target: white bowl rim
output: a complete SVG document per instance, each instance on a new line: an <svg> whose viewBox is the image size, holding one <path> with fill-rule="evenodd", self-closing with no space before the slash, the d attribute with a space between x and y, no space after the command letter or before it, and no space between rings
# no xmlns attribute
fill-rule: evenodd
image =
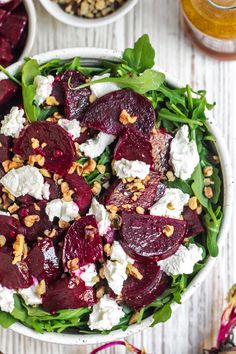
<svg viewBox="0 0 236 354"><path fill-rule="evenodd" d="M28 16L28 31L26 40L24 48L19 58L19 60L20 60L27 56L30 52L33 46L36 34L36 25L37 21L36 16L36 12L34 4L32 0L23 0L24 5Z"/></svg>
<svg viewBox="0 0 236 354"><path fill-rule="evenodd" d="M41 4L48 13L59 21L71 26L85 28L93 28L109 24L117 20L126 14L137 4L138 0L129 0L125 3L118 9L114 12L106 16L99 18L88 19L73 15L66 13L58 4L54 3L50 0L39 0Z"/></svg>
<svg viewBox="0 0 236 354"><path fill-rule="evenodd" d="M131 325L126 331L118 330L114 331L107 335L95 334L88 335L57 333L48 333L40 334L29 328L19 323L14 324L9 328L16 332L38 340L67 345L84 345L101 343L123 338L137 333L150 326L152 322L152 317L148 317L139 324ZM207 118L211 131L216 138L216 146L221 162L223 176L224 194L224 216L218 240L218 245L221 253L223 244L230 226L232 208L233 194L233 187L234 181L232 175L232 171L231 164L224 137L212 118ZM41 63L46 62L53 58L69 59L79 55L82 58L94 58L106 60L116 60L121 58L122 53L114 50L93 48L68 48L51 51L33 56ZM194 278L182 296L182 304L189 299L204 280L214 264L216 258L210 257L206 265ZM157 66L155 68L165 73L167 82L174 87L184 86L178 79L174 78ZM20 61L13 64L7 68L10 73L14 74L24 61ZM179 305L175 303L171 307L174 312ZM6 77L4 74L0 73L0 80Z"/></svg>

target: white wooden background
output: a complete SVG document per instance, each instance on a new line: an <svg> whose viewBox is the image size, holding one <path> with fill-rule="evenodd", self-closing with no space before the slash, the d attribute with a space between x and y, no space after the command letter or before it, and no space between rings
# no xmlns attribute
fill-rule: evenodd
<svg viewBox="0 0 236 354"><path fill-rule="evenodd" d="M181 29L179 0L140 0L135 9L124 18L113 24L102 28L85 30L69 27L58 22L48 15L42 7L35 0L38 18L37 37L32 53L34 54L57 48L83 46L93 46L107 48L122 49L133 44L134 40L144 33L149 33L157 54L157 63L170 73L176 76L185 83L190 83L195 89L206 88L209 94L209 99L216 100L215 118L223 131L232 159L235 176L236 170L236 96L236 62L220 62L205 56L192 46L190 42L186 39ZM236 218L232 218L231 231L222 253L204 284L197 291L188 303L182 305L167 323L145 331L130 338L130 341L140 347L145 347L148 354L200 354L203 348L208 348L215 343L219 319L227 290L236 279L236 259L235 255L236 245ZM9 330L0 330L0 350L5 354L87 354L91 353L91 347L66 346L43 343L16 334ZM105 351L104 354L120 354L125 352L118 348Z"/></svg>

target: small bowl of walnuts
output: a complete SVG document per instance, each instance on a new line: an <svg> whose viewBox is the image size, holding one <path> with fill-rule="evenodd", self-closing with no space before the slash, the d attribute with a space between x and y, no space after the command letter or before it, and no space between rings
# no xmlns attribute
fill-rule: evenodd
<svg viewBox="0 0 236 354"><path fill-rule="evenodd" d="M91 28L109 24L114 21L123 16L131 10L136 4L139 0L39 0L45 9L54 17L58 20L66 24L77 27Z"/></svg>

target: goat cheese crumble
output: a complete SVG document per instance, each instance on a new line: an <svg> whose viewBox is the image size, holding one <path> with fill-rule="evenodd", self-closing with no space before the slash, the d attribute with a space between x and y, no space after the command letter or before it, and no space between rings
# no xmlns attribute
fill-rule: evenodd
<svg viewBox="0 0 236 354"><path fill-rule="evenodd" d="M128 178L130 177L144 179L146 178L150 171L150 165L146 164L145 162L136 160L134 161L130 161L123 158L120 160L115 161L113 167L116 174L119 178Z"/></svg>
<svg viewBox="0 0 236 354"><path fill-rule="evenodd" d="M23 289L19 289L18 292L22 297L27 305L38 305L42 303L42 299L41 297L37 295L36 290L38 286L38 282L35 278L34 284L31 286L27 288Z"/></svg>
<svg viewBox="0 0 236 354"><path fill-rule="evenodd" d="M105 151L106 147L110 145L116 138L115 136L101 132L95 137L95 138L87 140L86 142L80 145L80 151L81 151L87 156L91 158L95 158L99 156Z"/></svg>
<svg viewBox="0 0 236 354"><path fill-rule="evenodd" d="M80 133L81 129L79 121L78 121L75 119L71 120L65 119L59 119L58 122L59 125L68 132L72 139L74 140L80 136Z"/></svg>
<svg viewBox="0 0 236 354"><path fill-rule="evenodd" d="M11 289L9 289L0 285L0 309L3 311L11 313L14 309L14 295L15 291Z"/></svg>
<svg viewBox="0 0 236 354"><path fill-rule="evenodd" d="M189 179L192 175L196 166L197 166L200 160L197 148L196 142L192 140L191 142L189 139L189 129L187 125L183 125L177 132L175 136L172 140L170 146L170 163L173 167L175 176L183 180Z"/></svg>
<svg viewBox="0 0 236 354"><path fill-rule="evenodd" d="M184 206L188 203L190 197L189 194L183 193L180 189L174 188L167 188L164 194L150 209L150 214L152 215L161 216L165 216L173 218L179 219L183 211Z"/></svg>
<svg viewBox="0 0 236 354"><path fill-rule="evenodd" d="M94 263L91 263L87 265L79 268L79 269L72 273L81 278L84 282L86 286L90 287L94 286L96 282L95 279L95 278L97 275L96 267Z"/></svg>
<svg viewBox="0 0 236 354"><path fill-rule="evenodd" d="M100 299L100 301L96 304L93 307L92 313L90 315L88 324L90 329L93 330L95 329L103 331L104 330L109 330L113 328L114 326L119 324L121 318L124 317L125 313L123 311L122 307L118 305L116 301L108 296L109 295L104 295L104 297Z"/></svg>
<svg viewBox="0 0 236 354"><path fill-rule="evenodd" d="M109 93L120 89L120 88L117 84L110 82L103 82L105 83L100 83L92 85L90 87L92 94L93 94L98 98L104 96L104 95ZM101 79L110 77L110 75L111 74L107 73L102 75L97 75L93 76L92 81L100 80Z"/></svg>
<svg viewBox="0 0 236 354"><path fill-rule="evenodd" d="M88 214L89 215L94 215L97 223L98 225L99 232L101 236L107 233L110 227L111 223L109 218L109 214L103 205L99 203L96 199L97 198L93 198L92 201Z"/></svg>
<svg viewBox="0 0 236 354"><path fill-rule="evenodd" d="M13 196L18 197L28 194L33 197L37 199L41 200L44 195L45 198L45 192L47 195L47 185L45 188L44 179L42 175L37 168L28 165L19 168L10 170L9 172L0 179L0 182Z"/></svg>
<svg viewBox="0 0 236 354"><path fill-rule="evenodd" d="M163 260L158 262L158 264L164 272L168 275L190 274L193 272L194 266L197 262L201 261L203 257L203 253L202 249L195 244L191 244L187 247L181 245L176 253L169 257Z"/></svg>
<svg viewBox="0 0 236 354"><path fill-rule="evenodd" d="M26 120L24 117L24 110L19 108L15 106L13 106L10 111L9 114L5 115L4 118L1 123L1 128L0 133L5 135L6 136L10 136L14 138L18 138L20 132L23 128Z"/></svg>
<svg viewBox="0 0 236 354"><path fill-rule="evenodd" d="M38 75L37 75L34 80L34 84L36 88L36 94L34 98L35 101L37 105L41 105L51 93L52 91L52 86L54 79L55 78L51 75L46 76Z"/></svg>
<svg viewBox="0 0 236 354"><path fill-rule="evenodd" d="M45 211L48 216L51 223L54 219L56 217L66 222L69 222L75 219L75 218L79 213L79 208L75 202L73 201L65 201L62 199L55 199L49 202L48 202L46 206Z"/></svg>

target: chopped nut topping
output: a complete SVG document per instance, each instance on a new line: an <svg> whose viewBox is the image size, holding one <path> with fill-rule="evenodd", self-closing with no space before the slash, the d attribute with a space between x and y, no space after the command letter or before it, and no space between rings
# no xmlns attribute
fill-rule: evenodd
<svg viewBox="0 0 236 354"><path fill-rule="evenodd" d="M3 209L7 210L11 203L11 199L9 198L8 193L3 193L2 196L2 205Z"/></svg>
<svg viewBox="0 0 236 354"><path fill-rule="evenodd" d="M157 129L154 127L151 132L153 135L157 135L158 133Z"/></svg>
<svg viewBox="0 0 236 354"><path fill-rule="evenodd" d="M76 168L76 172L80 177L82 175L83 171L83 165L79 164L78 164Z"/></svg>
<svg viewBox="0 0 236 354"><path fill-rule="evenodd" d="M140 207L142 206L137 206L136 208L136 212L139 214L144 214L145 211L144 208Z"/></svg>
<svg viewBox="0 0 236 354"><path fill-rule="evenodd" d="M172 171L168 171L166 174L166 176L168 180L168 181L173 182L176 178L173 173Z"/></svg>
<svg viewBox="0 0 236 354"><path fill-rule="evenodd" d="M108 242L106 245L105 243L103 250L104 248L104 251L108 257L109 256L111 255L111 246Z"/></svg>
<svg viewBox="0 0 236 354"><path fill-rule="evenodd" d="M34 203L34 207L36 211L40 211L41 209L37 203Z"/></svg>
<svg viewBox="0 0 236 354"><path fill-rule="evenodd" d="M42 149L46 147L47 145L47 143L43 142L41 145L41 147Z"/></svg>
<svg viewBox="0 0 236 354"><path fill-rule="evenodd" d="M33 149L39 148L40 144L39 140L35 138L31 138L31 144Z"/></svg>
<svg viewBox="0 0 236 354"><path fill-rule="evenodd" d="M57 230L53 229L51 230L45 230L44 233L47 237L52 238L56 237L58 234Z"/></svg>
<svg viewBox="0 0 236 354"><path fill-rule="evenodd" d="M24 164L23 163L24 161L22 159L19 155L14 155L12 159L12 161L20 163Z"/></svg>
<svg viewBox="0 0 236 354"><path fill-rule="evenodd" d="M51 178L51 173L47 170L44 168L43 168L39 170L41 174L45 177Z"/></svg>
<svg viewBox="0 0 236 354"><path fill-rule="evenodd" d="M114 213L114 214L118 212L118 207L114 205L107 205L106 208L110 213Z"/></svg>
<svg viewBox="0 0 236 354"><path fill-rule="evenodd" d="M129 321L129 325L131 325L137 323L140 313L139 311L136 311L131 317Z"/></svg>
<svg viewBox="0 0 236 354"><path fill-rule="evenodd" d="M202 205L199 205L196 210L197 214L200 215L201 215L202 211Z"/></svg>
<svg viewBox="0 0 236 354"><path fill-rule="evenodd" d="M85 239L89 241L92 241L94 239L95 235L97 232L97 228L95 228L95 227L91 225L87 225L86 227L85 225Z"/></svg>
<svg viewBox="0 0 236 354"><path fill-rule="evenodd" d="M209 178L205 178L204 181L204 185L207 186L213 185L215 183Z"/></svg>
<svg viewBox="0 0 236 354"><path fill-rule="evenodd" d="M188 204L189 208L192 210L196 210L198 206L198 202L196 197L194 196L190 198Z"/></svg>
<svg viewBox="0 0 236 354"><path fill-rule="evenodd" d="M171 237L173 235L174 231L174 226L170 225L166 225L163 230L163 232L167 237Z"/></svg>
<svg viewBox="0 0 236 354"><path fill-rule="evenodd" d="M100 194L102 187L100 183L96 181L95 181L91 190L94 195L97 196Z"/></svg>
<svg viewBox="0 0 236 354"><path fill-rule="evenodd" d="M211 177L213 174L213 167L211 166L206 166L205 168L204 166L203 173L204 177Z"/></svg>
<svg viewBox="0 0 236 354"><path fill-rule="evenodd" d="M16 264L18 262L22 260L24 254L25 248L25 239L24 235L20 234L18 234L14 243L13 242L13 247L14 261L13 259L12 264Z"/></svg>
<svg viewBox="0 0 236 354"><path fill-rule="evenodd" d="M46 293L46 285L45 280L41 280L38 285L35 292L36 292L36 294L40 297Z"/></svg>
<svg viewBox="0 0 236 354"><path fill-rule="evenodd" d="M2 164L3 168L6 173L10 171L12 169L17 169L23 166L23 163L22 162L18 162L9 160L6 160L2 162Z"/></svg>
<svg viewBox="0 0 236 354"><path fill-rule="evenodd" d="M142 280L143 278L143 276L135 266L131 264L128 264L127 266L127 270L130 275L139 280Z"/></svg>
<svg viewBox="0 0 236 354"><path fill-rule="evenodd" d="M130 204L123 204L122 207L124 209L131 209L132 207L132 205Z"/></svg>
<svg viewBox="0 0 236 354"><path fill-rule="evenodd" d="M220 161L219 156L217 155L213 155L212 157L215 163L218 164Z"/></svg>
<svg viewBox="0 0 236 354"><path fill-rule="evenodd" d="M206 198L211 199L213 196L213 189L211 187L207 186L204 188L204 193L206 197Z"/></svg>
<svg viewBox="0 0 236 354"><path fill-rule="evenodd" d="M97 98L95 94L91 94L89 97L89 102L91 103L95 102L95 101Z"/></svg>
<svg viewBox="0 0 236 354"><path fill-rule="evenodd" d="M72 196L74 193L74 191L72 190L70 190L64 193L63 194L63 200L68 202L71 201L72 201Z"/></svg>
<svg viewBox="0 0 236 354"><path fill-rule="evenodd" d="M39 222L40 218L39 215L29 215L24 218L24 222L25 226L30 227L32 227L33 226L35 222Z"/></svg>
<svg viewBox="0 0 236 354"><path fill-rule="evenodd" d="M6 240L5 236L1 235L0 236L0 247L2 247L6 244Z"/></svg>
<svg viewBox="0 0 236 354"><path fill-rule="evenodd" d="M15 202L14 204L8 207L8 210L11 214L15 212L19 209L19 207Z"/></svg>
<svg viewBox="0 0 236 354"><path fill-rule="evenodd" d="M167 208L170 210L175 210L175 209L172 202L170 202L167 204Z"/></svg>
<svg viewBox="0 0 236 354"><path fill-rule="evenodd" d="M75 162L73 162L68 172L68 174L73 174L75 171L77 167L77 163Z"/></svg>
<svg viewBox="0 0 236 354"><path fill-rule="evenodd" d="M79 270L79 264L78 266L79 260L78 258L74 258L73 260L69 260L67 263L67 266L68 270L73 271L77 270L78 268Z"/></svg>
<svg viewBox="0 0 236 354"><path fill-rule="evenodd" d="M102 174L104 174L106 170L106 166L104 165L97 165L97 170Z"/></svg>
<svg viewBox="0 0 236 354"><path fill-rule="evenodd" d="M48 96L45 101L48 106L58 106L59 104L59 103L54 96Z"/></svg>
<svg viewBox="0 0 236 354"><path fill-rule="evenodd" d="M70 223L65 221L61 219L61 221L60 219L58 223L59 227L59 228L64 229L66 229L70 227Z"/></svg>
<svg viewBox="0 0 236 354"><path fill-rule="evenodd" d="M111 222L112 228L116 230L119 230L122 224L122 220L121 216L117 214L111 213L109 216L109 218Z"/></svg>
<svg viewBox="0 0 236 354"><path fill-rule="evenodd" d="M45 163L45 157L39 154L35 155L30 155L28 160L28 164L31 166L34 166L35 162L36 163L41 167L43 167Z"/></svg>
<svg viewBox="0 0 236 354"><path fill-rule="evenodd" d="M105 279L105 270L103 265L99 270L99 275L101 279Z"/></svg>
<svg viewBox="0 0 236 354"><path fill-rule="evenodd" d="M96 292L96 295L97 299L100 299L104 296L105 292L105 288L106 287L102 286L99 288L98 289Z"/></svg>
<svg viewBox="0 0 236 354"><path fill-rule="evenodd" d="M67 182L63 182L61 185L61 190L62 194L63 194L69 191L70 190L69 185Z"/></svg>
<svg viewBox="0 0 236 354"><path fill-rule="evenodd" d="M122 110L122 111L119 117L119 121L124 125L133 124L137 121L137 116L131 116L126 110Z"/></svg>
<svg viewBox="0 0 236 354"><path fill-rule="evenodd" d="M92 172L96 169L96 161L92 159L89 159L83 166L83 174L88 174Z"/></svg>

